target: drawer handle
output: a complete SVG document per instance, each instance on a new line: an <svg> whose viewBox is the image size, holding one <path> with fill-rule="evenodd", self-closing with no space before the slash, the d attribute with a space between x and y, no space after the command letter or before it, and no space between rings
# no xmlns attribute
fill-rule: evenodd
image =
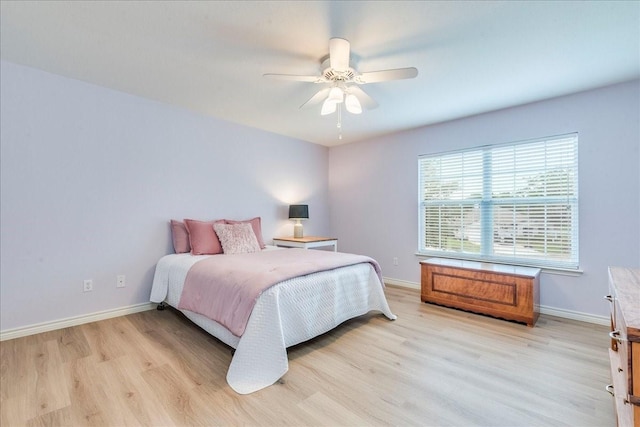
<svg viewBox="0 0 640 427"><path fill-rule="evenodd" d="M610 395L615 397L614 388L615 387L611 384L605 387L605 389Z"/></svg>
<svg viewBox="0 0 640 427"><path fill-rule="evenodd" d="M620 331L617 330L609 332L609 337L614 340L618 342L622 342L626 341L626 340L620 337Z"/></svg>
<svg viewBox="0 0 640 427"><path fill-rule="evenodd" d="M604 299L608 300L609 302L613 302L613 298L612 295L608 295L604 296Z"/></svg>

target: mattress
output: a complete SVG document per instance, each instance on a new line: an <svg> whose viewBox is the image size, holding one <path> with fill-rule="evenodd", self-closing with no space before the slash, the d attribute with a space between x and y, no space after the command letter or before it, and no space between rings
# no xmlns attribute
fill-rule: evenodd
<svg viewBox="0 0 640 427"><path fill-rule="evenodd" d="M372 311L379 311L392 321L396 316L391 312L384 294L384 287L370 263L364 263L306 275L281 282L262 293L255 304L244 334L240 337L236 337L222 325L201 315L185 310L181 310L189 319L209 333L236 350L227 373L227 381L233 390L241 394L251 393L273 384L288 371L288 362L286 348L295 345L331 330L345 321ZM187 272L191 266L208 255L194 256L190 254L171 254L161 258L156 267L150 300L156 303L165 302L174 307L178 306Z"/></svg>

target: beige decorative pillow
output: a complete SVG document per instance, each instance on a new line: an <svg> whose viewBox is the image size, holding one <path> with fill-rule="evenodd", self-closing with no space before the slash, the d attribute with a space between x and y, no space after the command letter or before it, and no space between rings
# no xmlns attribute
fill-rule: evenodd
<svg viewBox="0 0 640 427"><path fill-rule="evenodd" d="M235 224L243 222L247 222L251 224L252 227L257 239L261 249L264 249L266 246L264 240L262 236L261 225L261 217L256 217L251 219L239 221L237 220L233 220L225 219L225 224Z"/></svg>
<svg viewBox="0 0 640 427"><path fill-rule="evenodd" d="M214 223L213 227L221 243L224 254L228 254L251 253L260 251L260 246L250 223L225 224L219 223Z"/></svg>

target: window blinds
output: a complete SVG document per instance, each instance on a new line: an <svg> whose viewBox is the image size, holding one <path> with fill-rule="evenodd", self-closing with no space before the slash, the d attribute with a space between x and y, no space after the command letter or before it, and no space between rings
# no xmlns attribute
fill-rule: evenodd
<svg viewBox="0 0 640 427"><path fill-rule="evenodd" d="M419 252L427 255L446 256L546 267L578 269L578 134L568 134L529 141L482 147L466 150L419 157L419 181L420 237Z"/></svg>

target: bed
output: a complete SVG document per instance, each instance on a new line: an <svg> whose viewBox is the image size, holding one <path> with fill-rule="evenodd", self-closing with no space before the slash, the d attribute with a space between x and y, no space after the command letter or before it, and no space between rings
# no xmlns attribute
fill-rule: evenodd
<svg viewBox="0 0 640 427"><path fill-rule="evenodd" d="M396 318L389 308L379 274L372 264L366 262L304 275L281 281L262 292L257 298L241 336L237 336L222 324L203 315L189 310L179 308L181 297L189 270L197 263L210 257L224 257L228 255L193 255L188 253L166 255L160 259L156 267L150 300L155 303L165 303L179 310L194 323L235 350L226 378L231 388L240 394L248 394L272 385L288 371L287 348L322 334L336 327L345 321L365 314L371 311L378 311L392 321ZM267 246L260 253L272 251L286 251L294 263L296 251L307 251L303 249L285 249Z"/></svg>

